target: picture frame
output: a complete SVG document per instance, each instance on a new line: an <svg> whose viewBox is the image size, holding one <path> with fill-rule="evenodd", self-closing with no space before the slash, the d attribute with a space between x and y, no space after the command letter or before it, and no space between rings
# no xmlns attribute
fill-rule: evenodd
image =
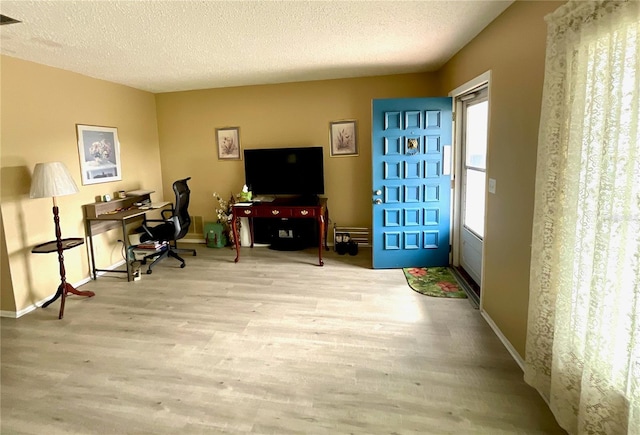
<svg viewBox="0 0 640 435"><path fill-rule="evenodd" d="M122 175L120 155L120 146L117 129L116 127L96 126L92 125L76 124L79 156L82 180L82 185L88 185L122 180Z"/></svg>
<svg viewBox="0 0 640 435"><path fill-rule="evenodd" d="M242 156L241 151L241 147L239 133L239 127L226 127L222 128L216 128L216 141L218 153L218 159L223 160L241 160Z"/></svg>
<svg viewBox="0 0 640 435"><path fill-rule="evenodd" d="M340 121L332 121L329 126L330 138L330 153L332 157L351 156L358 156L357 131L357 120L342 120Z"/></svg>

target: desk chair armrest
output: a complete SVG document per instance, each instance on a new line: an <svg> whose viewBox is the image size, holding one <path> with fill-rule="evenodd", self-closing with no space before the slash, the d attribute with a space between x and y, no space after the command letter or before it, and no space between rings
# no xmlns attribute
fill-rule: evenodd
<svg viewBox="0 0 640 435"><path fill-rule="evenodd" d="M166 223L167 221L168 220L160 219L145 219L145 222L153 222Z"/></svg>
<svg viewBox="0 0 640 435"><path fill-rule="evenodd" d="M161 212L161 214L163 218L165 221L169 220L174 216L174 212L173 207L170 209L163 209ZM167 215L168 213L168 217Z"/></svg>

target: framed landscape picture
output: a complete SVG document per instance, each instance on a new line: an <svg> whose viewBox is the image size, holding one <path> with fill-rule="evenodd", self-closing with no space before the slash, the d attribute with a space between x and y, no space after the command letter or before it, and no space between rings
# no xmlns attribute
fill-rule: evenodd
<svg viewBox="0 0 640 435"><path fill-rule="evenodd" d="M120 151L117 128L112 127L95 126L76 124L79 155L82 179L82 184L87 185L122 180L121 170Z"/></svg>
<svg viewBox="0 0 640 435"><path fill-rule="evenodd" d="M331 156L358 156L356 120L344 120L340 121L330 122L330 150Z"/></svg>
<svg viewBox="0 0 640 435"><path fill-rule="evenodd" d="M216 140L218 152L218 158L222 160L237 160L241 159L241 151L239 135L239 127L216 128Z"/></svg>

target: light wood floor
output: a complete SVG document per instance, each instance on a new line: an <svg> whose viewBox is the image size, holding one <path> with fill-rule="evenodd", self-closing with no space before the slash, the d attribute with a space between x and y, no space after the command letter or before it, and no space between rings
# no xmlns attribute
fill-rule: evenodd
<svg viewBox="0 0 640 435"><path fill-rule="evenodd" d="M119 275L105 276L81 287L97 292L94 298L69 297L63 321L57 320L59 302L18 319L1 319L1 433L55 434L59 433L176 434L209 433L316 434L525 434L562 433L540 396L522 381L522 372L478 312L467 301L430 298L410 290L400 270L370 270L367 251L353 257L327 253L325 268L317 267L315 251L279 252L265 248L243 249L241 263L233 264L233 250L198 248L198 257L186 257L187 268L179 269L175 260L168 259L139 281L128 283Z"/></svg>

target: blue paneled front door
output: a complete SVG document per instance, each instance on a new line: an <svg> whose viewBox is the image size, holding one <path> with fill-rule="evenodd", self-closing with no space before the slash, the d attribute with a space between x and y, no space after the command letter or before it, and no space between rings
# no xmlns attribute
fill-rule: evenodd
<svg viewBox="0 0 640 435"><path fill-rule="evenodd" d="M408 99L382 99L373 101L372 123L373 235L373 268L388 268L444 266L449 265L450 227L450 179L449 171L444 170L446 152L450 151L452 123L452 98L412 98Z"/></svg>

